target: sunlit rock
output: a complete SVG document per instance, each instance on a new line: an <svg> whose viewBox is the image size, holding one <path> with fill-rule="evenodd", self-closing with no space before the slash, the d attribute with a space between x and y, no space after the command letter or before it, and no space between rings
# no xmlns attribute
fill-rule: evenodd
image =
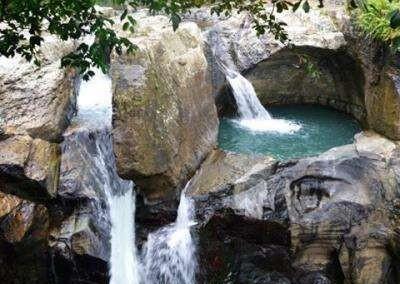
<svg viewBox="0 0 400 284"><path fill-rule="evenodd" d="M163 16L150 17L139 13L138 18L140 24L133 35L127 34L140 48L134 55L113 56L111 64L114 94L113 136L118 172L124 178L133 179L149 199L157 199L167 196L176 196L176 190L189 178L216 143L218 121L207 70L207 64L203 51L203 41L200 30L195 23L183 23L175 33L167 18Z"/></svg>
<svg viewBox="0 0 400 284"><path fill-rule="evenodd" d="M3 135L29 135L35 138L39 138L50 141L59 141L63 132L67 126L75 108L74 103L75 99L73 86L74 72L60 68L60 61L62 56L73 50L74 46L71 42L64 42L52 36L45 35L43 44L38 57L41 61L40 67L28 62L23 58L16 56L10 59L2 57L0 59L0 132Z"/></svg>

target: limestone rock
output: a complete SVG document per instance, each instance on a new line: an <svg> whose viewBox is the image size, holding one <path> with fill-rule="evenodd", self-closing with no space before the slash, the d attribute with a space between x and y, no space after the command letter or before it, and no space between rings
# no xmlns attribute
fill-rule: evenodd
<svg viewBox="0 0 400 284"><path fill-rule="evenodd" d="M221 150L214 150L202 164L201 168L197 172L195 176L191 180L190 186L187 190L189 195L200 195L205 193L216 192L233 185L237 187L248 182L252 177L262 175L267 176L273 172L276 162L272 157L257 156L253 156L228 152Z"/></svg>
<svg viewBox="0 0 400 284"><path fill-rule="evenodd" d="M225 77L220 68L218 62L222 62L231 69L235 69L241 72L253 68L257 64L267 59L272 55L286 47L283 44L267 33L258 37L252 26L251 17L243 13L239 14L235 14L228 18L222 16L216 19L215 16L206 16L208 11L205 7L192 12L188 18L190 20L198 22L200 26L204 27L204 36L207 46L206 53L210 71L212 75L213 91L215 95L219 94L225 83ZM336 27L333 21L326 15L317 9L313 10L309 13L297 12L282 13L276 15L278 21L285 21L288 25L286 29L292 44L298 47L311 47L332 50L337 50L345 46L345 41L343 35Z"/></svg>
<svg viewBox="0 0 400 284"><path fill-rule="evenodd" d="M0 142L0 188L2 191L18 195L30 200L42 201L48 198L54 197L56 193L58 185L60 158L60 153L58 144L50 143L40 139L33 139L29 136L13 136Z"/></svg>
<svg viewBox="0 0 400 284"><path fill-rule="evenodd" d="M353 15L346 10L343 5L335 5L328 1L327 12L336 23L338 27L344 34L347 44L346 50L358 63L362 69L364 78L362 84L364 95L364 102L367 115L367 120L369 128L391 139L400 140L400 132L399 123L400 119L399 106L399 77L398 66L392 63L397 60L390 54L389 49L384 43L374 40L360 30L355 22Z"/></svg>
<svg viewBox="0 0 400 284"><path fill-rule="evenodd" d="M73 83L74 73L69 70L60 69L60 60L62 56L73 50L73 44L70 42L64 42L51 36L45 36L45 40L39 55L42 65L38 67L22 58L18 56L10 59L0 57L0 128L4 135L29 135L35 138L39 138L50 141L57 141L61 139L62 132L64 131L74 110L74 103L75 99L74 94Z"/></svg>
<svg viewBox="0 0 400 284"><path fill-rule="evenodd" d="M387 67L382 71L380 80L378 85L372 87L367 89L368 93L366 96L366 105L368 112L368 121L371 128L380 133L392 139L400 140L400 75L398 70L392 67Z"/></svg>
<svg viewBox="0 0 400 284"><path fill-rule="evenodd" d="M355 60L344 51L336 51L324 49L307 47L303 48L298 47L280 51L272 55L266 60L259 63L253 68L245 73L246 78L251 81L262 104L266 106L274 105L301 104L315 104L329 106L346 113L353 115L357 120L366 124L367 115L365 107L363 88L364 79L363 72ZM315 74L311 74L309 70L309 66L313 66Z"/></svg>
<svg viewBox="0 0 400 284"><path fill-rule="evenodd" d="M399 177L398 169L400 149L398 145L383 137L373 133L362 133L357 136L354 144L335 148L317 157L301 159L278 165L272 173L255 175L252 182L245 182L246 186L240 190L231 187L214 191L211 186L209 194L204 193L193 197L196 201L197 214L207 218L200 218L199 229L201 246L209 255L201 275L206 281L215 278L236 281L242 277L256 277L253 283L344 283L397 283L396 266L399 260L396 250L400 239L397 230L398 223ZM292 252L290 259L285 263L287 270L268 265L274 246L280 246L280 251L286 255L277 260L281 262ZM255 226L259 226L258 233L265 229L264 239L258 239L251 233ZM252 267L254 274L241 274L245 267ZM255 280L263 277L276 277L275 280ZM212 242L217 244L212 250L206 244ZM258 250L266 253L262 256L255 254ZM290 241L285 242L285 237L290 235ZM244 246L246 251L238 249Z"/></svg>
<svg viewBox="0 0 400 284"><path fill-rule="evenodd" d="M195 23L183 23L175 33L165 16L150 17L139 13L139 26L136 33L130 39L140 47L134 55L116 56L111 61L114 90L113 103L114 107L113 126L114 148L116 156L118 172L123 178L133 179L149 199L156 199L173 194L176 187L181 186L196 169L216 143L218 127L218 122L214 100L211 93L211 86L207 72L207 63L203 53L203 45L200 30Z"/></svg>

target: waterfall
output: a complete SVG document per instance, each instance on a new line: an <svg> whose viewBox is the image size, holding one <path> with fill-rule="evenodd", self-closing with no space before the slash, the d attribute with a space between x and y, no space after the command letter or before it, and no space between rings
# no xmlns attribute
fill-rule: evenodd
<svg viewBox="0 0 400 284"><path fill-rule="evenodd" d="M115 195L110 198L110 211L112 228L111 231L111 249L110 272L111 275L110 284L119 284L123 283L130 284L138 284L140 280L139 275L139 267L137 257L134 232L135 226L134 215L135 217L135 198L131 189L121 196Z"/></svg>
<svg viewBox="0 0 400 284"><path fill-rule="evenodd" d="M253 131L270 131L282 133L292 133L297 131L302 127L298 124L284 119L274 119L262 105L258 98L253 86L250 81L249 81L239 73L227 67L221 63L219 63L222 69L225 74L237 104L239 119L233 121L240 126Z"/></svg>
<svg viewBox="0 0 400 284"><path fill-rule="evenodd" d="M112 107L112 98L111 79L100 71L96 70L95 75L90 81L81 81L77 103L78 112L76 117L73 122L77 128L87 129L95 140L96 150L94 155L90 150L91 155L85 158L94 160L90 163L96 168L96 175L94 175L108 203L109 212L107 212L111 221L111 255L109 264L110 268L110 284L136 284L140 283L139 270L135 241L135 224L134 220L135 212L135 199L132 182L120 179L116 171L115 159L112 146L111 131ZM84 166L86 162L82 161Z"/></svg>
<svg viewBox="0 0 400 284"><path fill-rule="evenodd" d="M195 245L191 235L190 229L195 223L193 219L194 211L194 205L192 200L185 195L188 184L181 194L177 218L175 223L164 227L150 234L144 250L143 267L144 283L149 284L156 284L161 283L170 284L191 284L195 283L195 276L197 264L195 254Z"/></svg>
<svg viewBox="0 0 400 284"><path fill-rule="evenodd" d="M232 70L228 70L226 78L231 88L237 104L239 114L242 119L248 119L271 120L272 116L268 112L261 104L251 83L239 73Z"/></svg>
<svg viewBox="0 0 400 284"><path fill-rule="evenodd" d="M94 205L99 217L98 223L107 223L107 220L111 220L111 254L109 264L110 284L137 284L141 283L152 284L164 283L185 284L195 284L196 263L194 242L191 235L191 226L195 224L193 220L194 210L193 201L185 195L186 188L182 191L176 222L149 234L143 250L143 262L138 260L135 242L135 199L132 182L120 179L116 171L115 159L112 148L111 130L112 108L112 96L111 79L96 69L95 76L90 80L81 82L77 101L78 111L71 127L73 134L69 136L69 143L74 143L75 159L85 172L89 172L86 184L92 184L108 202L108 210L100 204Z"/></svg>

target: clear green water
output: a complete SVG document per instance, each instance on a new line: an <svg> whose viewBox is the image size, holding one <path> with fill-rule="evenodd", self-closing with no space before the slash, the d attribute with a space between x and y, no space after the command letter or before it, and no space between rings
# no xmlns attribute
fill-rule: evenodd
<svg viewBox="0 0 400 284"><path fill-rule="evenodd" d="M276 118L290 120L301 125L301 129L293 133L261 132L256 132L250 131L240 126L232 120L228 119L222 119L219 131L219 144L220 148L231 151L242 153L265 154L270 155L282 160L317 155L333 147L348 144L353 142L355 134L361 131L359 124L352 117L331 109L319 106L302 106L297 105L293 106L273 107L267 110Z"/></svg>

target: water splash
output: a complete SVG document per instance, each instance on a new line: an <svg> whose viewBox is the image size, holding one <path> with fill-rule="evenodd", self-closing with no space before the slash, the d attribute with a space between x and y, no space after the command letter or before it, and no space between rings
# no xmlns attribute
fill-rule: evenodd
<svg viewBox="0 0 400 284"><path fill-rule="evenodd" d="M192 200L185 195L188 184L182 192L178 209L178 214L176 222L160 229L153 233L149 234L147 242L145 246L144 253L143 273L146 284L170 283L179 284L191 284L195 283L195 276L197 264L195 254L195 245L191 235L190 228L196 223L193 221L194 211L194 205Z"/></svg>
<svg viewBox="0 0 400 284"><path fill-rule="evenodd" d="M284 119L274 119L262 105L258 98L253 86L250 81L249 81L239 73L226 67L223 67L227 80L232 90L232 92L236 101L240 118L233 121L243 127L252 131L259 131L263 132L270 131L282 133L293 133L297 131L301 128L301 125Z"/></svg>

